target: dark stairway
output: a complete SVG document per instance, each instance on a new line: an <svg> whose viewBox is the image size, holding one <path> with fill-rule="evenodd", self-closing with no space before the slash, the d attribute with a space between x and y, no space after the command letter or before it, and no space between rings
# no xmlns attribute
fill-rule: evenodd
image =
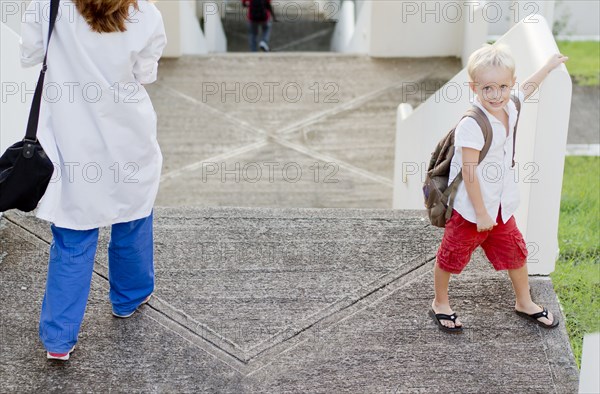
<svg viewBox="0 0 600 394"><path fill-rule="evenodd" d="M273 23L270 46L273 52L294 52L298 51L315 52L326 52L330 50L330 44L336 23L327 17L336 17L339 11L339 6L335 3L328 3L323 13L317 10L317 3L308 1L281 2L273 1L274 10L278 21ZM228 44L228 52L249 52L248 35L248 23L246 19L247 9L243 8L241 1L227 4L223 24Z"/></svg>

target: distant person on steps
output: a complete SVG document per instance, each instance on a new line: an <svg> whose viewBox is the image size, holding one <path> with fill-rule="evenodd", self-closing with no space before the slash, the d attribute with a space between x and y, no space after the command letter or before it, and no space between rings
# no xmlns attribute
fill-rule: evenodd
<svg viewBox="0 0 600 394"><path fill-rule="evenodd" d="M276 17L271 5L271 0L242 0L243 7L248 7L248 11L247 15L249 30L249 38L250 50L253 52L257 52L259 47L261 51L270 52L270 48L269 46L272 24ZM259 29L261 30L261 36L260 43L258 43Z"/></svg>

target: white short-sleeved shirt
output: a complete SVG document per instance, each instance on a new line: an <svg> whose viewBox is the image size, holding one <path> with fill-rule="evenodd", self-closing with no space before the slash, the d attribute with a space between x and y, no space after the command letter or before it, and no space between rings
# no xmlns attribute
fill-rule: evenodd
<svg viewBox="0 0 600 394"><path fill-rule="evenodd" d="M55 173L36 213L38 217L53 222L56 226L78 230L84 230L143 218L151 213L159 185L162 162L162 157L157 140L157 118L149 96L142 85L156 81L158 61L166 44L166 38L161 14L153 4L144 0L138 0L139 11L130 6L130 13L125 32L95 33L77 10L73 1L60 1L60 9L48 51L48 63L38 129L38 137L48 156L55 163ZM21 33L21 62L24 67L39 65L42 61L47 44L50 0L32 0L24 17Z"/></svg>
<svg viewBox="0 0 600 394"><path fill-rule="evenodd" d="M517 108L511 99L504 109L509 115L509 132L507 136L503 123L486 110L476 95L471 103L483 110L491 123L493 136L490 148L486 156L476 169L485 208L492 219L496 220L500 206L502 207L502 220L505 224L515 212L519 204L518 179L512 165L513 141L514 129L517 119ZM455 153L452 160L448 182L452 182L462 168L462 148L466 147L481 151L485 142L481 128L473 118L467 117L460 121L455 130ZM476 223L476 213L467 193L464 182L460 182L454 202L454 209L469 222ZM524 98L524 94L521 90L512 93L517 95L522 105Z"/></svg>

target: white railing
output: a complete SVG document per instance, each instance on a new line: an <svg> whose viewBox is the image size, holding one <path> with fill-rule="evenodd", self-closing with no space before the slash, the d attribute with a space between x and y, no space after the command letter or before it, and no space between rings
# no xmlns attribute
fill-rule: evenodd
<svg viewBox="0 0 600 394"><path fill-rule="evenodd" d="M222 22L218 4L215 2L206 2L203 4L204 8L203 12L204 16L204 26L207 44L209 52L216 53L227 52L227 41Z"/></svg>
<svg viewBox="0 0 600 394"><path fill-rule="evenodd" d="M524 106L519 125L516 150L517 171L520 189L521 203L515 216L528 244L529 254L528 265L530 274L548 274L553 271L558 253L558 225L561 191L572 88L570 77L565 66L561 66L549 74L537 93L528 99ZM430 155L439 139L455 125L469 105L468 80L466 70L463 70L436 93L411 113L406 104L399 106L396 140L393 207L397 209L424 209L421 188ZM517 83L523 81L542 66L551 55L559 51L547 23L542 17L536 15L534 23L520 23L499 39L498 43L506 44L511 50L516 60Z"/></svg>
<svg viewBox="0 0 600 394"><path fill-rule="evenodd" d="M161 12L165 26L168 43L163 53L163 57L177 57L188 54L193 55L205 54L209 52L207 41L204 34L201 29L199 21L196 16L196 2L193 0L181 0L177 1L158 1L155 4Z"/></svg>
<svg viewBox="0 0 600 394"><path fill-rule="evenodd" d="M201 28L200 23L196 15L196 8L197 6L195 1L185 0L187 1L178 1L181 5L180 12L181 34L181 42L182 54L187 55L196 55L205 54L209 52L207 41Z"/></svg>
<svg viewBox="0 0 600 394"><path fill-rule="evenodd" d="M0 103L0 145L0 154L4 152L9 146L23 138L25 133L32 95L41 67L34 67L25 69L21 67L20 60L19 35L5 23L1 23L1 36L0 77L2 96Z"/></svg>
<svg viewBox="0 0 600 394"><path fill-rule="evenodd" d="M332 37L331 46L331 50L335 52L348 53L359 53L368 54L370 43L369 41L371 25L371 13L373 5L373 1L369 0L359 0L355 1L349 0L344 0L341 4L338 20Z"/></svg>
<svg viewBox="0 0 600 394"><path fill-rule="evenodd" d="M487 3L468 4L433 2L414 2L398 0L391 1L355 0L343 0L331 43L331 50L337 52L368 54L375 57L419 57L442 56L460 56L464 59L477 48L486 41L488 33L488 23L482 11ZM455 13L455 19L432 17L430 10L445 10L449 4L453 7L449 14Z"/></svg>

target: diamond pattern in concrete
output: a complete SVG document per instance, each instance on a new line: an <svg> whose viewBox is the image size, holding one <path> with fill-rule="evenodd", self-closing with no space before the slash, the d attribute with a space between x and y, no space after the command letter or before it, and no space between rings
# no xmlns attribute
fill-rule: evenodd
<svg viewBox="0 0 600 394"><path fill-rule="evenodd" d="M166 164L158 200L158 205L177 206L215 206L345 207L391 208L396 106L402 101L408 101L416 106L428 97L423 90L432 90L447 80L461 67L455 59L375 59L355 55L305 54L234 55L169 59L162 61L157 85L150 90L160 122L159 137ZM264 176L272 170L270 165L288 169L287 175ZM321 182L329 171L342 177L338 183ZM300 167L303 175L297 183L288 181ZM220 178L228 170L233 170L225 179L222 183ZM415 86L420 90L409 94ZM323 167L328 163L335 163L327 168Z"/></svg>
<svg viewBox="0 0 600 394"><path fill-rule="evenodd" d="M467 328L462 336L441 333L426 313L432 296L431 258L441 232L423 226L422 213L367 210L156 209L157 296L129 320L113 319L107 298L106 253L107 232L102 234L89 303L77 350L67 364L47 362L37 339L37 321L43 288L49 236L48 226L29 215L10 213L0 222L0 357L0 378L6 391L42 391L229 392L441 392L440 379L463 392L533 392L573 392L577 387L577 372L563 323L557 330L546 331L516 316L512 310L512 292L506 275L495 273L479 252L460 278L451 282L454 304ZM531 279L533 299L562 316L549 279ZM204 254L202 246L215 246ZM411 242L398 250L404 239ZM253 248L244 242L252 237Z"/></svg>

